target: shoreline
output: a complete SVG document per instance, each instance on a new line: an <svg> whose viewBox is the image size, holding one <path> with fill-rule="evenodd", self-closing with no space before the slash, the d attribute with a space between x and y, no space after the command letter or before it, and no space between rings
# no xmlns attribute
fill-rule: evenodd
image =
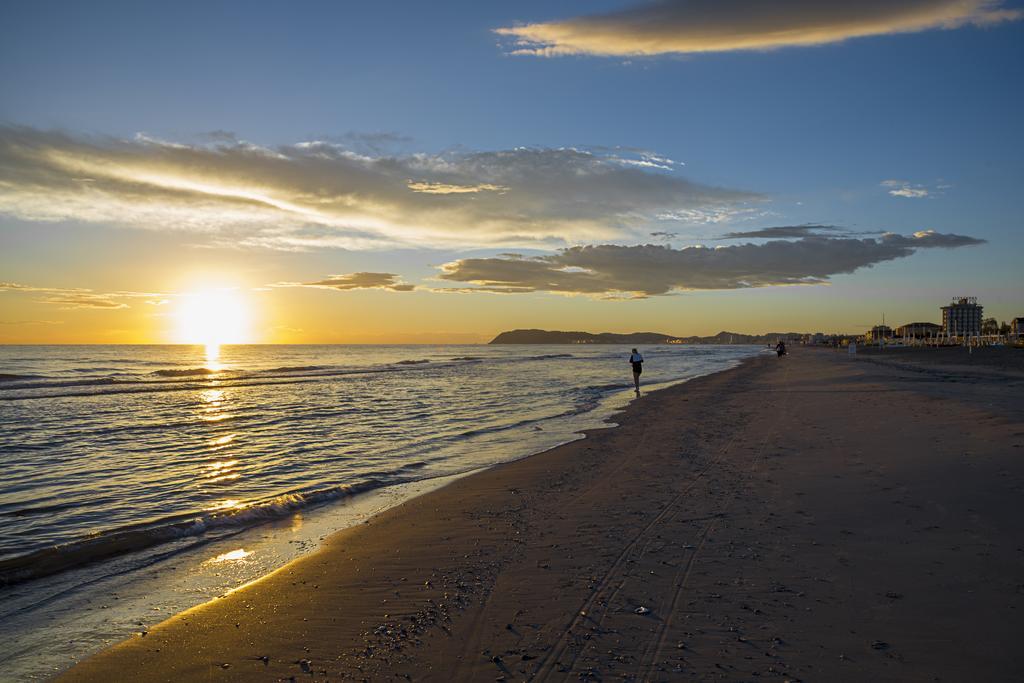
<svg viewBox="0 0 1024 683"><path fill-rule="evenodd" d="M431 488L423 493L418 493L376 510L369 518L335 530L322 540L316 549L304 553L273 569L222 594L185 609L144 630L148 636L164 625L182 618L189 614L214 605L224 598L238 591L254 587L294 565L322 553L327 545L338 537L372 522L376 518L402 507L406 504L437 492L462 479L478 476L493 470L543 456L553 451L586 441L592 434L620 428L617 419L637 403L630 390L627 398L608 396L612 406L604 415L586 420L592 425L575 430L576 437L547 448L508 460L439 478L448 480L438 488ZM715 376L735 371L763 357L758 354L737 361L730 367L694 377L683 377L656 384L657 388L643 394L645 398ZM116 644L110 644L95 652L56 675L54 680L61 680L76 668L121 646L135 641L142 632L136 632L130 637ZM373 491L363 495L378 495L381 491Z"/></svg>
<svg viewBox="0 0 1024 683"><path fill-rule="evenodd" d="M495 465L487 463L344 497L335 502L296 511L300 521L294 522L289 516L230 533L221 539L196 543L171 552L173 557L154 563L144 559L139 567L134 555L116 558L113 565L95 564L10 587L12 603L8 604L17 620L7 625L12 638L3 649L9 672L29 676L52 676L67 668L66 657L87 658L123 639L148 629L153 617L168 616L204 605L242 586L258 580L317 549L326 537L360 523L369 514L376 514L409 498ZM632 398L632 391L609 393L595 410L568 418L556 417L529 441L550 442L534 451L525 441L511 451L513 457L501 462L513 462L582 438L582 429L606 427ZM652 384L659 389L693 380L684 375ZM57 647L51 635L59 631L66 646ZM33 596L41 597L45 606L35 609ZM71 594L51 604L51 594ZM159 547L151 553L160 558L169 552Z"/></svg>
<svg viewBox="0 0 1024 683"><path fill-rule="evenodd" d="M293 517L271 520L192 548L161 550L159 561L137 560L130 556L110 565L100 563L12 586L4 596L6 600L5 642L2 647L0 671L21 679L46 680L68 669L67 657L74 652L83 660L145 630L155 617L168 618L213 601L241 587L257 581L293 561L315 551L326 538L406 500L443 486L458 478L471 475L472 471L392 485L315 507ZM54 643L53 632L59 632L65 641ZM57 670L51 665L65 664Z"/></svg>
<svg viewBox="0 0 1024 683"><path fill-rule="evenodd" d="M6 558L0 559L0 588L7 588L49 578L83 567L90 567L109 559L121 559L124 555L158 548L169 541L188 537L183 529L201 524L203 530L224 526L237 527L244 532L256 529L264 524L284 521L293 513L319 509L384 494L391 490L418 485L429 485L434 479L452 479L472 474L483 469L533 456L585 437L586 430L604 427L604 422L614 426L611 419L633 400L624 383L619 391L604 396L601 400L604 407L571 416L575 420L585 421L586 426L562 433L554 444L492 463L468 466L464 469L433 474L422 478L383 484L372 481L356 483L351 491L342 485L311 493L324 495L324 499L292 508L274 518L248 526L233 522L232 513L246 515L259 514L262 509L280 504L283 495L251 502L237 510L213 511L202 509L176 513L166 518L108 529L85 538L68 541ZM706 375L680 377L655 383L649 392L656 392ZM161 534L150 540L138 539L127 554L121 547L129 544L120 537L139 536L156 531ZM81 545L85 559L64 556L67 550ZM543 422L558 422L567 416L557 415L539 420ZM95 548L101 541L114 541L112 549ZM16 397L19 400L56 398L52 396ZM709 373L728 371L732 366ZM182 387L181 390L194 390L194 387ZM42 570L31 573L40 564ZM209 519L199 519L205 514Z"/></svg>
<svg viewBox="0 0 1024 683"><path fill-rule="evenodd" d="M999 617L1019 624L1018 595L1006 584L1010 567L1021 568L1017 551L990 540L989 555L1000 555L996 570L974 567L972 603L930 590L896 563L882 591L876 564L898 559L917 565L903 545L924 545L924 555L950 560L912 521L890 528L893 520L859 509L868 504L902 511L931 508L910 501L905 470L891 483L878 470L894 467L916 429L948 430L951 415L962 427L966 408L948 396L932 417L904 401L914 389L889 387L893 370L801 350L780 362L766 356L647 395L618 414L620 426L586 431L586 438L474 474L381 513L366 523L334 535L318 550L221 599L191 609L72 668L58 680L104 680L115 674L145 680L239 680L303 675L410 676L417 680L534 679L630 675L635 680L667 680L673 676L741 678L753 674L840 678L925 679L924 672L966 673L953 654L928 646L927 634L910 639L881 618L903 611L904 626L962 640L961 652L978 650L982 631L993 648L1007 637L981 625L980 607L1003 603ZM967 473L988 484L998 466L1020 485L1019 464L1001 460L1000 439L1014 439L1016 421L987 421L971 448L995 463ZM908 428L883 449L848 421L851 406L880 420L899 412ZM1008 673L1021 659L1006 653L983 662L971 657L972 674ZM952 484L940 477L924 476L941 504L949 508ZM940 611L954 604L967 613L960 626L935 617L935 597ZM1006 497L989 493L989 500L973 501L969 520ZM1020 532L1020 522L1005 517L996 541ZM960 466L962 453L945 453L938 445L943 470ZM808 391L815 402L806 410L792 411L795 396ZM810 445L814 439L831 444L836 458L824 458ZM928 475L937 465L914 454L913 465ZM839 501L855 507L866 519L845 517ZM931 538L965 532L936 525ZM871 547L868 555L850 551L861 543ZM841 614L848 629L831 627ZM861 403L864 390L880 399ZM966 410L977 419L981 403Z"/></svg>

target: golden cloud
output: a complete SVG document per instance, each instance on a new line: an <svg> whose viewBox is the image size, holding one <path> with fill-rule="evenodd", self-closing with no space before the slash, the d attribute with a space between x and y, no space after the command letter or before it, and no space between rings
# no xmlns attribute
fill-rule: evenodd
<svg viewBox="0 0 1024 683"><path fill-rule="evenodd" d="M512 53L545 56L580 54L614 56L641 56L751 50L768 50L789 47L822 45L862 37L940 29L952 29L967 25L985 26L1018 19L1022 14L1019 10L1003 9L1001 0L858 0L854 2L812 0L660 0L609 13L498 28L494 32L512 39Z"/></svg>
<svg viewBox="0 0 1024 683"><path fill-rule="evenodd" d="M226 244L300 250L318 247L371 248L396 245L445 247L492 246L559 246L574 242L617 239L642 233L661 216L698 216L732 210L762 198L752 193L700 185L663 169L633 164L661 158L651 154L606 150L527 148L487 152L391 156L357 153L336 144L322 141L266 148L235 140L204 145L187 145L140 137L130 140L82 137L21 127L0 127L0 212L24 219L48 221L73 220L145 229L189 231Z"/></svg>
<svg viewBox="0 0 1024 683"><path fill-rule="evenodd" d="M415 289L414 285L402 282L397 274L391 273L365 272L357 272L346 274L331 275L321 280L309 282L282 282L269 285L273 287L308 287L346 291L360 289L381 289L393 291L411 291Z"/></svg>

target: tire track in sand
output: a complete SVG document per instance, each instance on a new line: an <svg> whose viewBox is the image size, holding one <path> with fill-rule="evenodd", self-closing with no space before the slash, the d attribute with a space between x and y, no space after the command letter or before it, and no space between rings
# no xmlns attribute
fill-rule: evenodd
<svg viewBox="0 0 1024 683"><path fill-rule="evenodd" d="M553 674L570 672L579 656L578 650L566 658L566 652L571 650L571 632L588 619L600 626L607 611L607 606L628 580L629 576L623 573L616 579L626 561L634 555L633 551L645 541L644 547L634 556L638 559L644 556L653 540L650 533L663 522L673 519L678 512L678 505L712 468L720 463L735 441L735 430L725 446L712 456L705 465L687 485L673 497L669 503L647 524L641 529L623 549L567 624L561 629L553 647L543 657L532 675L528 676L527 680L547 681ZM594 605L614 583L614 587L604 600L605 610L600 619L596 620L590 614Z"/></svg>
<svg viewBox="0 0 1024 683"><path fill-rule="evenodd" d="M713 521L702 530L699 543L685 565L676 574L674 578L675 589L664 618L659 626L656 638L652 641L654 646L646 651L637 670L637 679L643 681L650 681L655 667L660 660L680 601L683 595L697 557L704 546L714 524ZM773 429L760 444L752 458L748 474L753 474L761 462L766 447L781 430L780 424L783 420L776 420ZM735 501L735 497L726 504L719 517L724 516ZM789 370L788 364L783 371L783 379L788 378ZM780 410L782 416L788 415L788 411Z"/></svg>

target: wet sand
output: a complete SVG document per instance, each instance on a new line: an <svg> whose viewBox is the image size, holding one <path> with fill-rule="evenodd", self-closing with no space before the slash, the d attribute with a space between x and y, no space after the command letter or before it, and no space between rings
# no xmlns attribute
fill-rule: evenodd
<svg viewBox="0 0 1024 683"><path fill-rule="evenodd" d="M881 349L873 347L861 347L858 354L875 362L928 372L940 372L946 369L954 369L961 374L972 374L991 375L998 373L1017 379L1024 379L1024 349L1011 347L982 347L970 349L963 347L897 347L889 346Z"/></svg>
<svg viewBox="0 0 1024 683"><path fill-rule="evenodd" d="M221 599L184 613L73 668L61 681L376 680L825 680L976 681L1018 679L1024 660L1019 645L1024 623L1024 380L1014 375L962 372L951 366L927 372L825 350L798 349L785 359L763 356L732 370L644 396L621 415L621 426L592 432L584 440L456 481L333 537L322 550Z"/></svg>

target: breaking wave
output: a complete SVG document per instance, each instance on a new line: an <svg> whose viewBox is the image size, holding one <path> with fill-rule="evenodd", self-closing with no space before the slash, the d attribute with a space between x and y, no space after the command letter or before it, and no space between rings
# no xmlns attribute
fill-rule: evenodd
<svg viewBox="0 0 1024 683"><path fill-rule="evenodd" d="M29 379L36 379L40 377L38 375L20 374L0 374L0 382L8 382L19 381Z"/></svg>
<svg viewBox="0 0 1024 683"><path fill-rule="evenodd" d="M187 369L167 369L157 370L150 374L162 377L180 377L203 376L217 374L219 371L207 368L191 368Z"/></svg>
<svg viewBox="0 0 1024 683"><path fill-rule="evenodd" d="M11 585L55 574L68 569L143 550L170 541L212 533L222 529L235 529L253 526L284 517L302 509L322 504L398 482L371 478L355 483L338 485L309 491L296 491L283 494L262 502L258 502L231 509L170 516L150 523L131 525L102 532L85 538L0 561L0 585ZM415 469L422 462L401 469Z"/></svg>

